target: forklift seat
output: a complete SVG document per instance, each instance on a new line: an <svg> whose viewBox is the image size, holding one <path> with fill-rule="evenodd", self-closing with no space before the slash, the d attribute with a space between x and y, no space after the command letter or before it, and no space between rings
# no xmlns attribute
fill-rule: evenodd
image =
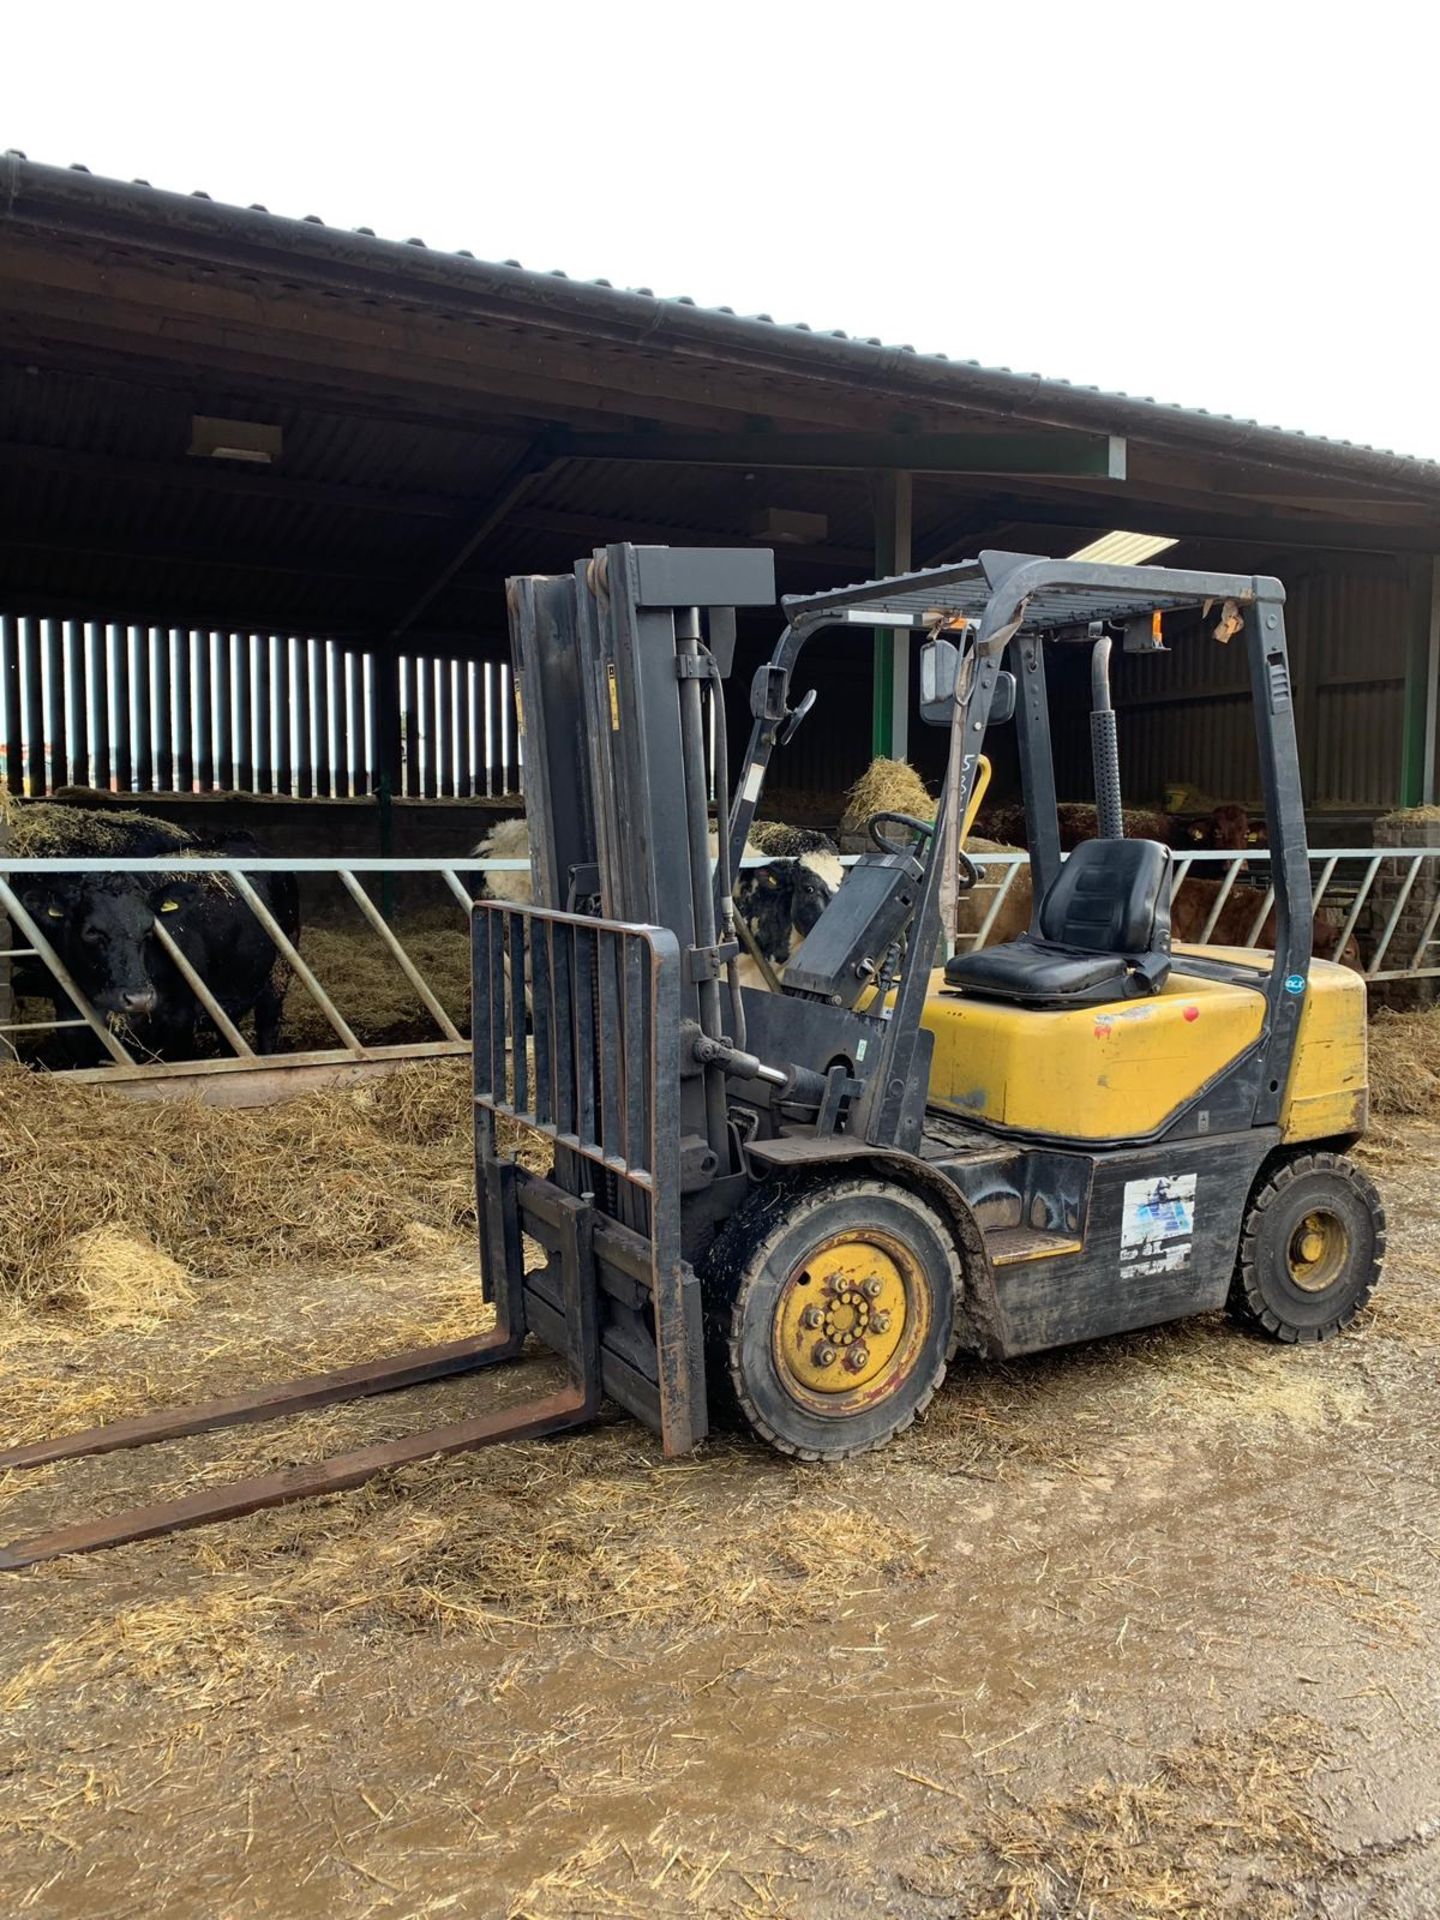
<svg viewBox="0 0 1440 1920"><path fill-rule="evenodd" d="M1162 843L1140 839L1096 839L1080 843L1069 856L1039 905L1038 930L1010 942L953 956L944 968L945 983L974 996L1042 1007L1087 1006L1159 992L1170 971L1171 855Z"/></svg>

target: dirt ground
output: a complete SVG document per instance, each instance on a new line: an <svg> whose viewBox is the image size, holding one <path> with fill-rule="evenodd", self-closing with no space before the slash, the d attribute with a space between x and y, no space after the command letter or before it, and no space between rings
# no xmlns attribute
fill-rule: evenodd
<svg viewBox="0 0 1440 1920"><path fill-rule="evenodd" d="M0 1579L0 1913L77 1920L482 1916L1031 1917L1432 1915L1440 1906L1440 1126L1419 1119L1380 1127L1364 1153L1391 1210L1391 1265L1375 1305L1343 1339L1316 1351L1252 1343L1216 1317L998 1368L958 1365L923 1428L872 1459L831 1470L797 1468L734 1438L669 1464L648 1435L616 1417L589 1434L419 1467L359 1493ZM38 1431L94 1382L108 1415L171 1394L179 1354L194 1394L472 1326L480 1309L463 1240L424 1228L354 1265L176 1287L123 1329L33 1313L0 1322L7 1437ZM545 1377L543 1359L507 1379L453 1383L354 1408L0 1480L0 1533L21 1533L87 1509L430 1424Z"/></svg>

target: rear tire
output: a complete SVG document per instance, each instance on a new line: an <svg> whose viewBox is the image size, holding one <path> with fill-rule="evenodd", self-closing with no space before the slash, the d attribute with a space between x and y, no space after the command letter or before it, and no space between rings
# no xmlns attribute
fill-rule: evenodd
<svg viewBox="0 0 1440 1920"><path fill-rule="evenodd" d="M1231 1317L1257 1335L1286 1343L1323 1342L1342 1330L1369 1299L1380 1277L1386 1242L1386 1216L1374 1184L1344 1155L1316 1150L1299 1154L1272 1169L1254 1190L1243 1223L1238 1258L1227 1306Z"/></svg>
<svg viewBox="0 0 1440 1920"><path fill-rule="evenodd" d="M878 1448L919 1418L942 1382L955 1345L961 1267L954 1238L938 1212L907 1189L884 1179L851 1177L823 1184L762 1187L726 1225L706 1262L707 1325L712 1383L752 1432L779 1451L806 1460L838 1460Z"/></svg>

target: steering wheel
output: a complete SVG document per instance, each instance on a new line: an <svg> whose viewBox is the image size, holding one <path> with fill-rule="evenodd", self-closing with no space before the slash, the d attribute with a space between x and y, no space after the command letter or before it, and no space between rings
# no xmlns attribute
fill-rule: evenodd
<svg viewBox="0 0 1440 1920"><path fill-rule="evenodd" d="M898 811L882 810L870 815L866 822L867 833L878 850L891 855L901 855L911 852L915 842L933 838L936 824ZM972 889L979 883L980 873L964 849L957 849L958 879L962 892ZM908 829L914 838L911 847L900 847L880 830L886 822Z"/></svg>
<svg viewBox="0 0 1440 1920"><path fill-rule="evenodd" d="M883 810L867 816L866 830L872 842L881 852L894 855L912 852L913 846L900 846L879 831L883 823L889 822L908 829L915 841L932 838L934 831L934 823L902 812Z"/></svg>

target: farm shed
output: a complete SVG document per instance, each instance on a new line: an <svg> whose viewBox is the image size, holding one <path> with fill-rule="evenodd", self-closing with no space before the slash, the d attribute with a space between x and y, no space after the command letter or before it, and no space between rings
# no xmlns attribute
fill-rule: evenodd
<svg viewBox="0 0 1440 1920"><path fill-rule="evenodd" d="M3 767L13 791L37 793L90 777L128 789L269 791L312 802L289 826L272 808L265 832L293 852L375 850L356 797L436 802L430 827L404 806L388 852L427 852L426 832L459 844L439 802L511 793L520 779L506 681L505 576L562 569L603 540L774 546L782 591L809 589L998 545L1064 553L1117 527L1177 540L1167 561L1280 573L1288 585L1310 805L1354 820L1434 795L1440 465L894 346L396 241L10 155L0 159L0 607L4 617ZM1222 798L1250 798L1240 663L1213 646L1123 665L1117 690L1128 784L1138 799L1181 785ZM788 792L838 793L877 748L926 759L906 639L881 633L814 660L825 722L802 731L774 776ZM752 622L732 689L737 704L773 621ZM1084 798L1083 734L1061 758Z"/></svg>

